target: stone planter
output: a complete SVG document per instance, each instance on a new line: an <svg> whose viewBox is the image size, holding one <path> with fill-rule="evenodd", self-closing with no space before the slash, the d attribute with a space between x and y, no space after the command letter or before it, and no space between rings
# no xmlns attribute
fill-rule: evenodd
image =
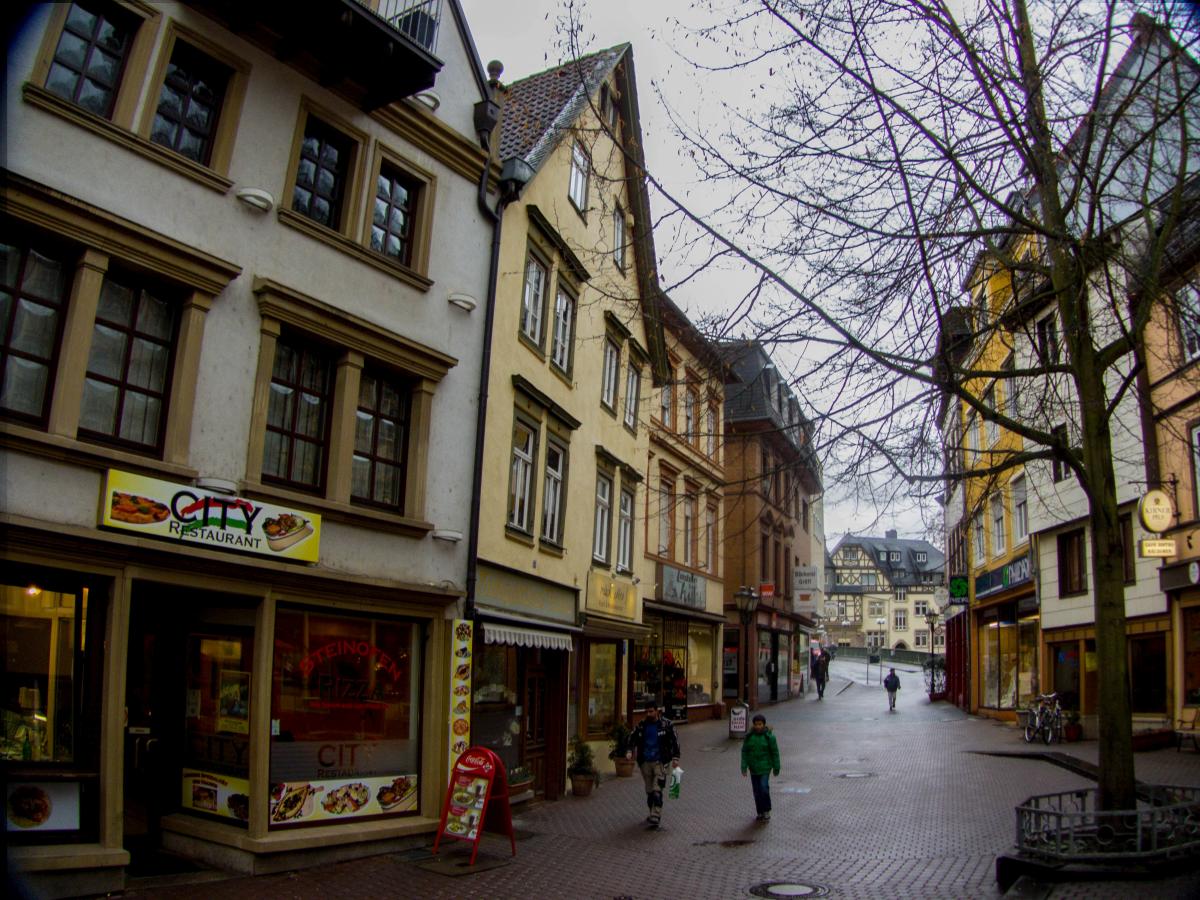
<svg viewBox="0 0 1200 900"><path fill-rule="evenodd" d="M572 786L572 795L579 797L584 797L589 796L593 789L596 781L595 775L581 775L571 774L570 779Z"/></svg>
<svg viewBox="0 0 1200 900"><path fill-rule="evenodd" d="M622 757L618 757L613 760L617 777L632 777L636 766L635 760Z"/></svg>

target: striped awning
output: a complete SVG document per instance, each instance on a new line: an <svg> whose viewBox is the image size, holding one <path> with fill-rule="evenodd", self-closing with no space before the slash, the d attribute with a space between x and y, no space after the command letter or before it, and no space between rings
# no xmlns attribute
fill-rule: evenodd
<svg viewBox="0 0 1200 900"><path fill-rule="evenodd" d="M572 640L570 635L531 628L520 627L513 625L482 622L485 644L499 644L556 650L572 651Z"/></svg>

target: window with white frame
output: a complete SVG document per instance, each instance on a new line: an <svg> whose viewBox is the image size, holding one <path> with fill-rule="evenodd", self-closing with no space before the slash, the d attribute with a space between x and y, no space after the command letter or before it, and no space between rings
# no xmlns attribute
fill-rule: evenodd
<svg viewBox="0 0 1200 900"><path fill-rule="evenodd" d="M547 442L544 480L542 532L542 538L556 544L561 544L562 540L563 505L565 497L563 491L566 463L566 449L553 441Z"/></svg>
<svg viewBox="0 0 1200 900"><path fill-rule="evenodd" d="M626 227L624 211L618 203L613 210L613 261L621 271L625 271L626 261Z"/></svg>
<svg viewBox="0 0 1200 900"><path fill-rule="evenodd" d="M902 630L907 629L907 610L903 609L894 609L894 628L897 630Z"/></svg>
<svg viewBox="0 0 1200 900"><path fill-rule="evenodd" d="M601 400L602 404L611 410L615 410L618 383L620 348L611 338L604 341L603 358L602 389Z"/></svg>
<svg viewBox="0 0 1200 900"><path fill-rule="evenodd" d="M640 372L632 363L627 370L627 376L624 417L624 424L631 429L636 429L638 418L638 409L640 397Z"/></svg>
<svg viewBox="0 0 1200 900"><path fill-rule="evenodd" d="M587 207L588 186L590 163L587 151L581 143L577 142L573 145L569 181L569 198L578 211L584 212Z"/></svg>
<svg viewBox="0 0 1200 900"><path fill-rule="evenodd" d="M974 462L978 456L978 451L976 422L974 412L967 416L964 432L964 437L966 460L968 465Z"/></svg>
<svg viewBox="0 0 1200 900"><path fill-rule="evenodd" d="M573 334L576 300L560 283L556 297L551 359L552 363L563 372L569 372L572 364Z"/></svg>
<svg viewBox="0 0 1200 900"><path fill-rule="evenodd" d="M523 335L540 348L542 341L542 321L547 281L547 270L545 265L531 254L527 258L526 264L520 328Z"/></svg>
<svg viewBox="0 0 1200 900"><path fill-rule="evenodd" d="M662 388L660 394L660 419L665 429L673 430L673 394L672 373L668 371L667 382Z"/></svg>
<svg viewBox="0 0 1200 900"><path fill-rule="evenodd" d="M986 557L986 549L983 512L980 510L975 513L972 518L972 529L974 537L975 560L977 564L981 563Z"/></svg>
<svg viewBox="0 0 1200 900"><path fill-rule="evenodd" d="M934 641L933 641L935 649L939 647L944 647L945 641L945 635L944 631L935 630L934 637Z"/></svg>
<svg viewBox="0 0 1200 900"><path fill-rule="evenodd" d="M705 512L705 568L711 574L717 574L717 509L713 506L707 506Z"/></svg>
<svg viewBox="0 0 1200 900"><path fill-rule="evenodd" d="M992 446L999 440L999 424L993 420L986 420L986 428L987 446ZM991 385L987 390L985 394L984 401L985 406L994 411L998 411L997 406L997 394L995 385Z"/></svg>
<svg viewBox="0 0 1200 900"><path fill-rule="evenodd" d="M899 562L901 559L901 553L898 551L890 551L890 560L894 562Z"/></svg>
<svg viewBox="0 0 1200 900"><path fill-rule="evenodd" d="M916 562L923 563L927 561L927 552L923 551L915 551L915 558Z"/></svg>
<svg viewBox="0 0 1200 900"><path fill-rule="evenodd" d="M596 561L608 563L610 555L611 529L612 524L611 505L613 486L613 481L611 477L603 473L598 473L596 482L593 547L593 557Z"/></svg>
<svg viewBox="0 0 1200 900"><path fill-rule="evenodd" d="M697 499L695 493L688 493L685 498L683 512L683 537L684 541L683 554L683 563L688 566L693 566L697 563L695 557L696 551Z"/></svg>
<svg viewBox="0 0 1200 900"><path fill-rule="evenodd" d="M695 391L690 389L685 392L685 435L688 442L693 444L697 443L697 408L698 398Z"/></svg>
<svg viewBox="0 0 1200 900"><path fill-rule="evenodd" d="M884 616L884 603L880 601L870 601L869 606L869 616L873 618L878 618Z"/></svg>
<svg viewBox="0 0 1200 900"><path fill-rule="evenodd" d="M1007 548L1007 544L1005 524L1005 511L1002 493L995 493L991 499L992 533L993 555L998 556L1004 553Z"/></svg>
<svg viewBox="0 0 1200 900"><path fill-rule="evenodd" d="M864 573L862 577L862 582L865 587L873 588L877 586L877 577L876 573L870 572L868 573Z"/></svg>
<svg viewBox="0 0 1200 900"><path fill-rule="evenodd" d="M535 456L536 435L534 429L520 421L514 423L511 462L508 519L508 525L525 532L530 532L532 528L533 480L533 463Z"/></svg>
<svg viewBox="0 0 1200 900"><path fill-rule="evenodd" d="M616 564L618 569L625 572L631 571L633 554L633 522L634 494L632 490L622 489L620 493L617 550Z"/></svg>
<svg viewBox="0 0 1200 900"><path fill-rule="evenodd" d="M879 554L879 562L887 562L888 558L888 552L885 550L880 550L878 556Z"/></svg>
<svg viewBox="0 0 1200 900"><path fill-rule="evenodd" d="M918 648L927 648L929 645L929 632L925 630L919 630L914 633L914 646Z"/></svg>
<svg viewBox="0 0 1200 900"><path fill-rule="evenodd" d="M1028 537L1028 507L1026 491L1026 482L1023 475L1014 479L1011 484L1011 493L1013 512L1013 532L1014 542L1022 541Z"/></svg>
<svg viewBox="0 0 1200 900"><path fill-rule="evenodd" d="M674 481L664 477L660 480L659 501L659 538L658 551L661 556L670 556L673 543L673 515L674 493Z"/></svg>
<svg viewBox="0 0 1200 900"><path fill-rule="evenodd" d="M914 600L914 616L918 618L922 618L928 613L928 602L925 600Z"/></svg>
<svg viewBox="0 0 1200 900"><path fill-rule="evenodd" d="M718 439L717 428L718 414L715 408L710 406L707 411L706 416L707 455L711 458L715 459L717 455Z"/></svg>

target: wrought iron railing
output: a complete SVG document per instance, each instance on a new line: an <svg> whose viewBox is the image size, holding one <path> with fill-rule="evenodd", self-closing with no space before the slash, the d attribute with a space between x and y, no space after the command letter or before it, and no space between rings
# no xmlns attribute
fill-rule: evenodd
<svg viewBox="0 0 1200 900"><path fill-rule="evenodd" d="M363 6L385 21L388 25L407 36L430 53L436 52L437 37L442 13L442 0L356 0Z"/></svg>
<svg viewBox="0 0 1200 900"><path fill-rule="evenodd" d="M1200 787L1138 786L1138 809L1107 811L1097 809L1098 790L1093 788L1031 797L1016 808L1017 846L1025 854L1051 861L1105 863L1150 862L1200 856Z"/></svg>

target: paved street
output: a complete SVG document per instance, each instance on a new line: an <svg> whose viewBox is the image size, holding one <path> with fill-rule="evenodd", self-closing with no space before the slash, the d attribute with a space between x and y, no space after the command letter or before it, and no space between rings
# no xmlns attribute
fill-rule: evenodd
<svg viewBox="0 0 1200 900"><path fill-rule="evenodd" d="M837 898L984 898L1001 896L994 882L994 858L1014 844L1014 805L1030 795L1090 786L1089 780L1042 760L986 755L990 752L1034 753L1014 728L969 717L945 703L929 704L918 671L898 666L902 683L897 712L890 713L874 666L868 686L864 662L835 662L825 699L817 702L815 694L764 711L780 742L783 774L771 784L775 815L769 825L756 824L749 782L738 775L738 743L727 740L724 722L708 722L680 728L685 773L681 798L667 801L661 831L645 831L641 779L606 779L590 797L520 808L518 856L508 864L456 878L419 868L427 852L392 855L283 875L157 888L132 895L168 898L323 898L327 897L516 898L746 898L753 886L769 881L818 885ZM1058 885L1047 895L1055 898L1128 897L1182 898L1200 896L1200 873L1145 884L1121 882ZM1200 785L1200 753L1170 750L1136 754L1138 779L1149 782ZM1054 747L1095 763L1094 741ZM481 853L496 860L507 856L507 844L489 836Z"/></svg>

